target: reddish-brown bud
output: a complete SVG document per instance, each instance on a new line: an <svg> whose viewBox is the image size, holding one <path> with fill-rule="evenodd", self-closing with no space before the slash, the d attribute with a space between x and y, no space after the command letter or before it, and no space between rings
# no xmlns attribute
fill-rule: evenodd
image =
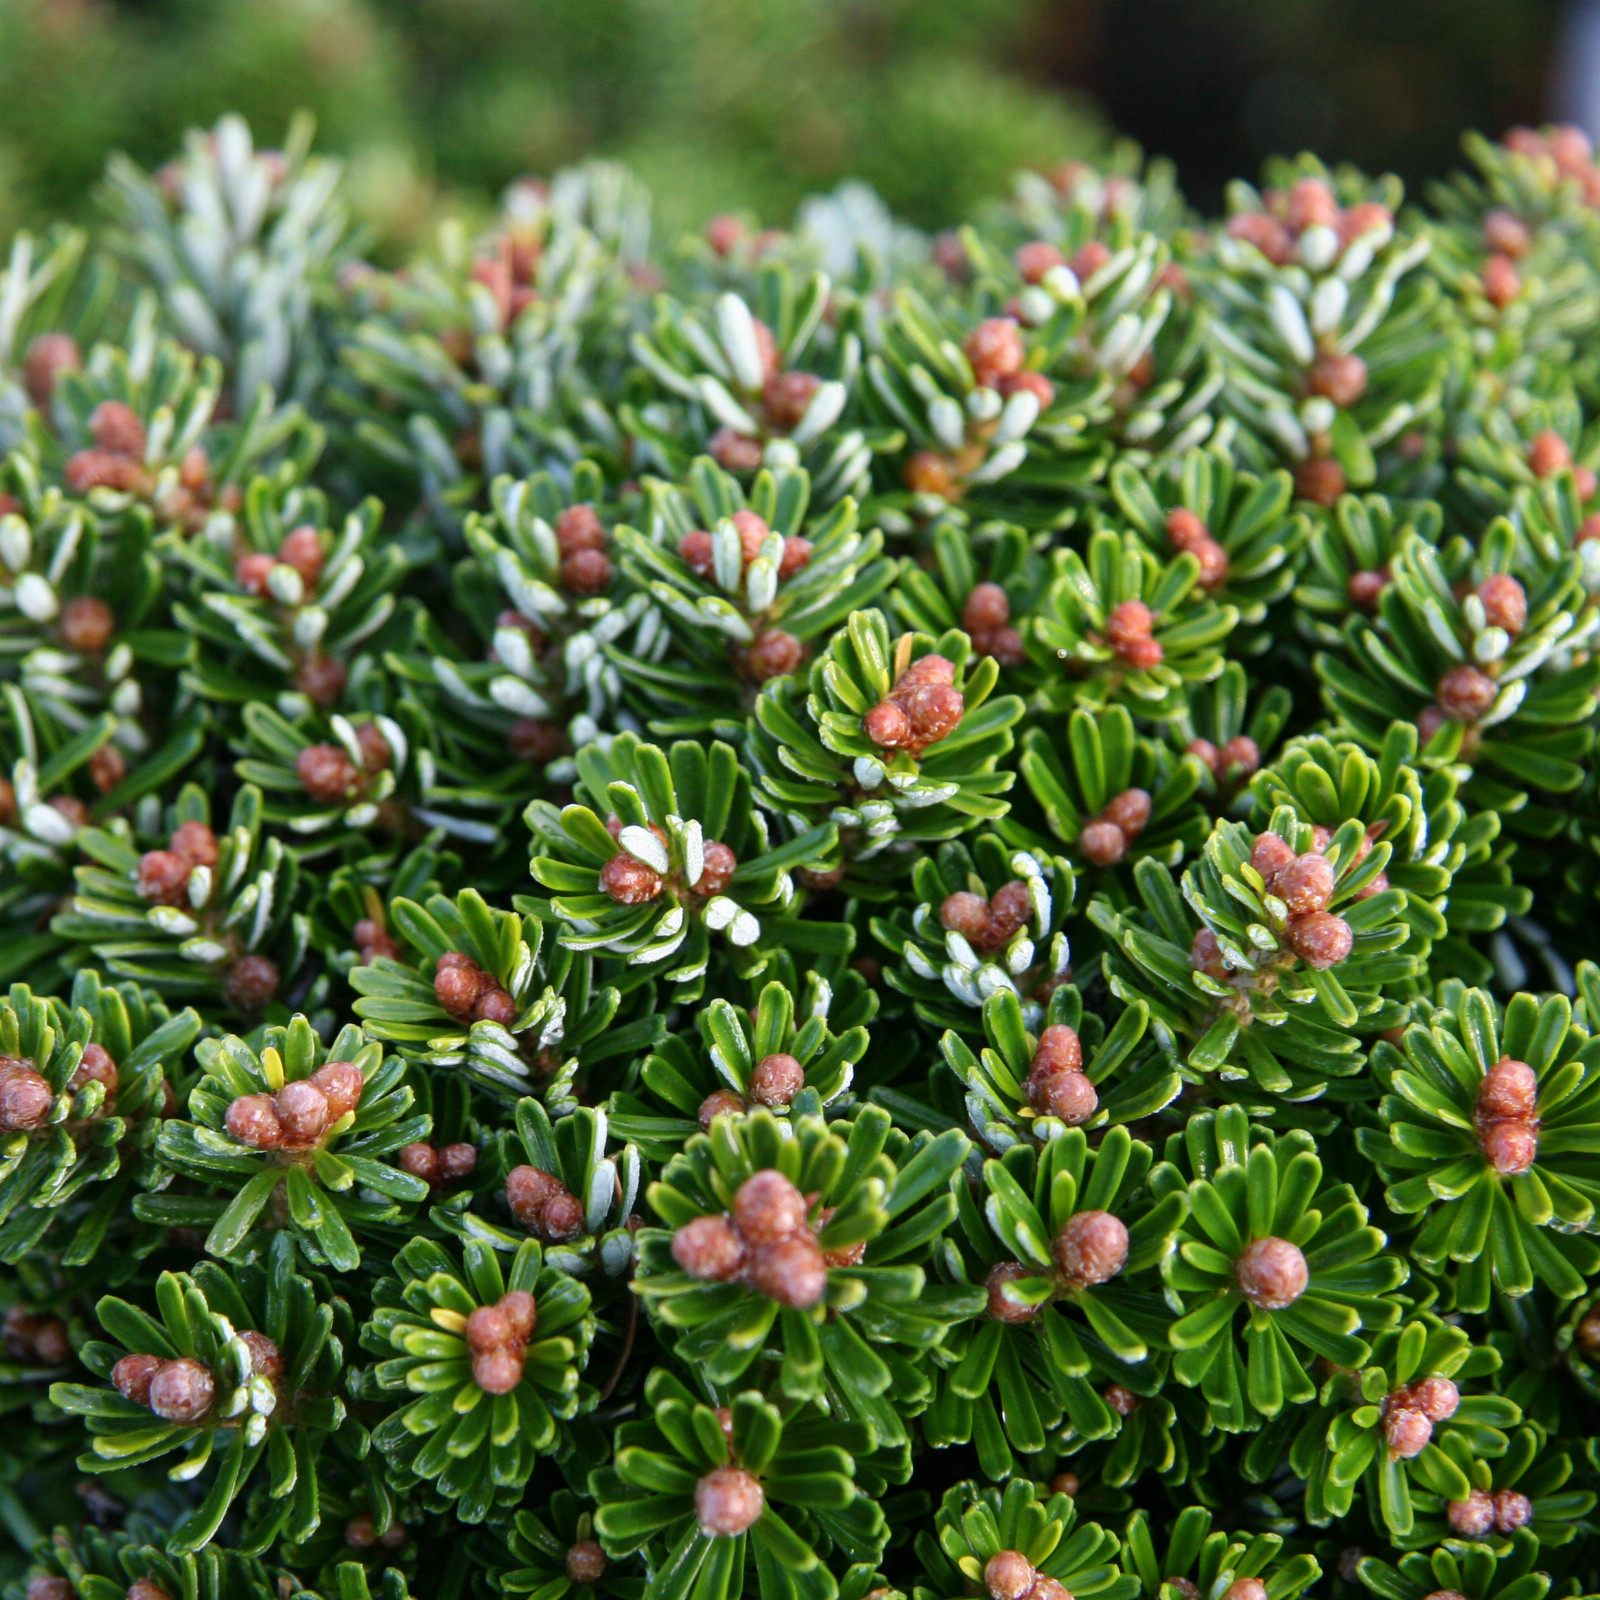
<svg viewBox="0 0 1600 1600"><path fill-rule="evenodd" d="M1536 1113L1538 1090L1537 1074L1526 1062L1502 1056L1485 1074L1478 1089L1475 1108L1478 1119L1485 1122L1507 1119L1524 1121L1532 1119Z"/></svg>
<svg viewBox="0 0 1600 1600"><path fill-rule="evenodd" d="M624 852L613 857L604 864L599 875L600 888L619 904L628 905L644 904L656 898L662 892L663 882L661 875L647 864Z"/></svg>
<svg viewBox="0 0 1600 1600"><path fill-rule="evenodd" d="M1364 394L1368 380L1367 366L1362 358L1353 353L1332 353L1319 357L1311 366L1308 376L1308 386L1312 394L1327 398L1336 406L1347 407L1355 404Z"/></svg>
<svg viewBox="0 0 1600 1600"><path fill-rule="evenodd" d="M238 1334L250 1356L252 1374L261 1377L275 1386L282 1382L284 1371L284 1364L281 1350L276 1341L266 1334L253 1329L241 1329Z"/></svg>
<svg viewBox="0 0 1600 1600"><path fill-rule="evenodd" d="M1325 226L1337 229L1340 223L1340 208L1331 188L1325 180L1311 175L1296 179L1290 188L1286 200L1284 219L1291 230L1298 233L1312 226Z"/></svg>
<svg viewBox="0 0 1600 1600"><path fill-rule="evenodd" d="M0 1132L33 1131L44 1122L52 1107L54 1098L47 1080L24 1059L0 1056L0 1063L5 1069L0 1075Z"/></svg>
<svg viewBox="0 0 1600 1600"><path fill-rule="evenodd" d="M328 1099L311 1080L298 1080L287 1084L275 1095L275 1105L282 1128L284 1146L294 1148L304 1148L319 1142L332 1120Z"/></svg>
<svg viewBox="0 0 1600 1600"><path fill-rule="evenodd" d="M186 899L187 882L193 864L183 856L169 850L153 850L145 853L140 860L137 879L138 890L142 898L163 905L178 905Z"/></svg>
<svg viewBox="0 0 1600 1600"><path fill-rule="evenodd" d="M1194 935L1189 955L1191 968L1221 982L1226 981L1230 974L1220 944L1215 934L1210 928L1202 926Z"/></svg>
<svg viewBox="0 0 1600 1600"><path fill-rule="evenodd" d="M564 1191L564 1185L555 1177L531 1165L523 1164L512 1168L505 1179L505 1192L508 1205L516 1219L530 1229L537 1226L544 1203L555 1195Z"/></svg>
<svg viewBox="0 0 1600 1600"><path fill-rule="evenodd" d="M1498 1533L1507 1534L1527 1525L1533 1520L1533 1506L1528 1497L1511 1489L1500 1489L1492 1495L1495 1528Z"/></svg>
<svg viewBox="0 0 1600 1600"><path fill-rule="evenodd" d="M1268 1600L1268 1592L1265 1584L1261 1579L1254 1577L1242 1577L1234 1580L1224 1592L1220 1600Z"/></svg>
<svg viewBox="0 0 1600 1600"><path fill-rule="evenodd" d="M498 1304L498 1309L507 1322L512 1337L517 1341L524 1344L529 1340L537 1325L537 1306L533 1296L525 1290L511 1290L503 1294Z"/></svg>
<svg viewBox="0 0 1600 1600"><path fill-rule="evenodd" d="M103 1085L109 1095L115 1092L118 1085L118 1075L115 1062L106 1049L97 1042L90 1042L83 1047L79 1062L73 1073L68 1085L71 1090L81 1089L90 1082L97 1082Z"/></svg>
<svg viewBox="0 0 1600 1600"><path fill-rule="evenodd" d="M1526 457L1528 466L1536 478L1546 478L1572 465L1572 452L1564 438L1557 431L1548 429L1538 433L1528 445Z"/></svg>
<svg viewBox="0 0 1600 1600"><path fill-rule="evenodd" d="M117 1361L110 1374L112 1384L120 1395L141 1405L149 1406L149 1393L152 1380L163 1364L161 1358L147 1354L130 1354Z"/></svg>
<svg viewBox="0 0 1600 1600"><path fill-rule="evenodd" d="M437 1183L439 1174L439 1155L433 1144L425 1141L415 1141L404 1146L395 1154L400 1170L431 1184Z"/></svg>
<svg viewBox="0 0 1600 1600"><path fill-rule="evenodd" d="M150 1410L165 1421L188 1425L198 1421L208 1412L215 1398L215 1383L210 1368L189 1357L163 1362L150 1380L148 1400Z"/></svg>
<svg viewBox="0 0 1600 1600"><path fill-rule="evenodd" d="M1403 1406L1390 1409L1384 1417L1384 1436L1390 1460L1412 1459L1421 1454L1432 1439L1432 1423L1420 1410Z"/></svg>
<svg viewBox="0 0 1600 1600"><path fill-rule="evenodd" d="M218 859L218 845L215 834L207 824L196 820L183 822L173 833L170 840L170 851L185 858L193 865L214 866Z"/></svg>
<svg viewBox="0 0 1600 1600"><path fill-rule="evenodd" d="M29 344L24 361L24 384L32 404L41 411L47 408L61 373L80 369L82 364L80 349L72 336L59 332L46 332L35 337Z"/></svg>
<svg viewBox="0 0 1600 1600"><path fill-rule="evenodd" d="M1519 634L1526 625L1528 608L1526 590L1517 579L1507 574L1494 574L1484 580L1476 592L1483 604L1488 625L1502 628L1512 635Z"/></svg>
<svg viewBox="0 0 1600 1600"><path fill-rule="evenodd" d="M123 780L128 770L126 759L117 745L108 742L104 744L91 755L88 765L90 777L98 791L103 794L107 793Z"/></svg>
<svg viewBox="0 0 1600 1600"><path fill-rule="evenodd" d="M490 1394L508 1394L517 1388L523 1378L524 1354L520 1345L510 1344L472 1356L472 1378L477 1387Z"/></svg>
<svg viewBox="0 0 1600 1600"><path fill-rule="evenodd" d="M479 1306L470 1313L466 1320L464 1334L468 1347L475 1356L510 1346L515 1340L511 1322L497 1306Z"/></svg>
<svg viewBox="0 0 1600 1600"><path fill-rule="evenodd" d="M475 1170L478 1158L477 1147L469 1142L457 1141L438 1148L438 1172L440 1181L445 1183L458 1182L467 1177Z"/></svg>
<svg viewBox="0 0 1600 1600"><path fill-rule="evenodd" d="M776 1053L764 1057L756 1063L749 1081L749 1095L753 1102L770 1107L788 1106L804 1086L804 1069L794 1056L786 1053Z"/></svg>
<svg viewBox="0 0 1600 1600"><path fill-rule="evenodd" d="M1270 831L1259 834L1253 845L1249 863L1261 877L1267 888L1274 891L1278 878L1298 859L1293 849L1279 834Z"/></svg>
<svg viewBox="0 0 1600 1600"><path fill-rule="evenodd" d="M296 760L296 773L307 795L320 804L335 804L355 798L361 787L361 774L342 746L330 743L319 743L301 750Z"/></svg>
<svg viewBox="0 0 1600 1600"><path fill-rule="evenodd" d="M1052 1242L1052 1256L1065 1282L1072 1287L1086 1287L1106 1283L1119 1274L1126 1261L1130 1244L1128 1229L1121 1219L1104 1210L1085 1210L1071 1216Z"/></svg>
<svg viewBox="0 0 1600 1600"><path fill-rule="evenodd" d="M293 568L309 590L314 588L320 577L325 561L325 552L320 534L315 527L308 524L296 527L284 538L278 553L277 560Z"/></svg>
<svg viewBox="0 0 1600 1600"><path fill-rule="evenodd" d="M1050 270L1056 266L1065 264L1065 258L1059 249L1046 241L1033 240L1018 248L1014 258L1017 269L1024 281L1030 284L1039 284Z"/></svg>
<svg viewBox="0 0 1600 1600"><path fill-rule="evenodd" d="M1460 1393L1456 1384L1449 1378L1433 1375L1412 1384L1409 1391L1409 1403L1435 1424L1453 1417L1460 1405Z"/></svg>
<svg viewBox="0 0 1600 1600"><path fill-rule="evenodd" d="M1063 1072L1082 1072L1083 1055L1080 1037L1074 1028L1065 1024L1053 1024L1046 1027L1040 1035L1030 1065L1030 1072L1048 1076Z"/></svg>
<svg viewBox="0 0 1600 1600"><path fill-rule="evenodd" d="M1010 603L1004 589L996 583L986 582L976 586L967 597L962 609L962 627L970 633L992 630L1006 624L1010 618Z"/></svg>
<svg viewBox="0 0 1600 1600"><path fill-rule="evenodd" d="M1126 855L1128 840L1123 831L1110 821L1099 819L1088 822L1080 831L1077 842L1079 850L1092 865L1106 867L1119 863Z"/></svg>
<svg viewBox="0 0 1600 1600"><path fill-rule="evenodd" d="M1127 1417L1137 1410L1140 1402L1138 1396L1125 1386L1114 1384L1107 1387L1102 1396L1109 1407L1120 1416Z"/></svg>
<svg viewBox="0 0 1600 1600"><path fill-rule="evenodd" d="M350 1062L334 1061L325 1064L311 1075L307 1081L322 1093L326 1101L330 1121L334 1121L357 1108L364 1088L364 1079L360 1069Z"/></svg>
<svg viewBox="0 0 1600 1600"><path fill-rule="evenodd" d="M1010 316L984 320L968 336L963 347L978 385L992 387L1001 379L1022 370L1026 354L1019 326Z"/></svg>
<svg viewBox="0 0 1600 1600"><path fill-rule="evenodd" d="M869 740L885 749L902 749L913 741L912 725L906 711L893 701L885 700L870 709L863 718L863 731Z"/></svg>
<svg viewBox="0 0 1600 1600"><path fill-rule="evenodd" d="M1291 916L1300 916L1324 910L1332 898L1336 879L1335 869L1326 857L1313 851L1298 856L1275 875L1272 892L1285 903Z"/></svg>
<svg viewBox="0 0 1600 1600"><path fill-rule="evenodd" d="M1448 670L1439 680L1436 690L1439 707L1448 719L1463 723L1473 723L1486 714L1494 704L1498 690L1494 680L1476 667L1462 664Z"/></svg>
<svg viewBox="0 0 1600 1600"><path fill-rule="evenodd" d="M1003 1290L1006 1284L1039 1277L1040 1273L1017 1262L1002 1262L993 1267L985 1279L988 1314L997 1321L1008 1324L1017 1324L1031 1321L1038 1313L1038 1307L1013 1302L1004 1295Z"/></svg>
<svg viewBox="0 0 1600 1600"><path fill-rule="evenodd" d="M1343 918L1324 910L1292 918L1285 929L1288 943L1295 955L1317 970L1325 970L1347 959L1353 947L1353 930Z"/></svg>
<svg viewBox="0 0 1600 1600"><path fill-rule="evenodd" d="M709 1131L716 1117L727 1114L741 1115L748 1109L742 1098L731 1090L720 1089L713 1092L702 1101L697 1113L697 1121L702 1131Z"/></svg>
<svg viewBox="0 0 1600 1600"><path fill-rule="evenodd" d="M901 701L910 724L913 746L919 749L938 742L953 733L960 724L964 711L964 695L949 683L922 683L914 685Z"/></svg>
<svg viewBox="0 0 1600 1600"><path fill-rule="evenodd" d="M697 1481L694 1493L694 1508L700 1531L711 1537L732 1537L745 1533L761 1516L765 1507L765 1496L760 1482L749 1472L739 1467L726 1466L715 1469Z"/></svg>
<svg viewBox="0 0 1600 1600"><path fill-rule="evenodd" d="M758 684L793 672L802 660L802 645L798 638L784 630L770 628L762 631L747 649L745 655L745 668L750 678Z"/></svg>
<svg viewBox="0 0 1600 1600"><path fill-rule="evenodd" d="M1491 254L1484 263L1478 278L1485 298L1495 309L1503 309L1514 302L1520 294L1522 286L1520 275L1510 259L1502 254Z"/></svg>
<svg viewBox="0 0 1600 1600"><path fill-rule="evenodd" d="M1025 925L1032 913L1032 901L1028 887L1022 880L1010 880L995 890L989 900L989 919L984 938L987 947L998 949L1009 943L1015 933Z"/></svg>
<svg viewBox="0 0 1600 1600"><path fill-rule="evenodd" d="M1379 597L1390 582L1389 570L1387 566L1371 571L1359 571L1351 575L1347 584L1347 593L1352 604L1364 610L1372 610L1376 605Z"/></svg>
<svg viewBox="0 0 1600 1600"><path fill-rule="evenodd" d="M774 372L763 381L762 402L768 424L777 430L789 430L798 426L822 382L820 378L807 371Z"/></svg>
<svg viewBox="0 0 1600 1600"><path fill-rule="evenodd" d="M1465 1537L1481 1538L1495 1526L1495 1507L1491 1496L1485 1491L1473 1489L1465 1500L1447 1502L1446 1519L1451 1530Z"/></svg>
<svg viewBox="0 0 1600 1600"><path fill-rule="evenodd" d="M762 465L763 449L759 440L739 433L729 427L721 427L714 433L708 443L709 453L724 470L734 474L748 474L757 471Z"/></svg>
<svg viewBox="0 0 1600 1600"><path fill-rule="evenodd" d="M990 924L989 904L981 895L967 891L959 891L947 897L941 904L939 915L942 926L947 930L959 933L975 946L984 940Z"/></svg>
<svg viewBox="0 0 1600 1600"><path fill-rule="evenodd" d="M278 968L269 958L259 955L248 955L233 964L224 982L224 996L231 1008L237 1011L252 1012L260 1010L275 998L281 980Z"/></svg>
<svg viewBox="0 0 1600 1600"><path fill-rule="evenodd" d="M693 1219L675 1231L671 1247L673 1258L681 1268L695 1278L710 1281L727 1281L739 1275L745 1267L747 1256L745 1244L726 1216L709 1215Z"/></svg>
<svg viewBox="0 0 1600 1600"><path fill-rule="evenodd" d="M753 1288L784 1305L804 1309L814 1306L826 1292L827 1266L820 1247L809 1229L799 1229L773 1242L755 1245L746 1269L746 1279Z"/></svg>
<svg viewBox="0 0 1600 1600"><path fill-rule="evenodd" d="M956 480L954 466L947 458L932 450L922 450L913 454L906 466L904 474L906 485L913 493L930 495L949 500L956 496Z"/></svg>
<svg viewBox="0 0 1600 1600"><path fill-rule="evenodd" d="M737 857L731 848L719 841L711 840L703 844L701 876L693 887L696 894L707 897L723 894L727 891L738 866Z"/></svg>
<svg viewBox="0 0 1600 1600"><path fill-rule="evenodd" d="M334 658L313 652L306 655L296 672L294 686L317 705L326 707L338 704L344 694L348 679L348 672L344 665Z"/></svg>
<svg viewBox="0 0 1600 1600"><path fill-rule="evenodd" d="M1298 496L1325 507L1332 507L1346 489L1346 475L1340 463L1334 457L1309 457L1298 463L1294 473L1295 491Z"/></svg>
<svg viewBox="0 0 1600 1600"><path fill-rule="evenodd" d="M142 421L129 405L120 401L108 400L100 403L90 416L89 427L95 444L99 449L126 456L141 457L145 451L146 433Z"/></svg>
<svg viewBox="0 0 1600 1600"><path fill-rule="evenodd" d="M613 568L609 556L599 549L579 549L564 557L560 566L560 582L564 588L579 596L592 596L603 592L612 580Z"/></svg>
<svg viewBox="0 0 1600 1600"><path fill-rule="evenodd" d="M560 1191L550 1196L540 1209L537 1231L548 1243L564 1243L581 1236L585 1230L586 1218L583 1205L577 1198L563 1187Z"/></svg>
<svg viewBox="0 0 1600 1600"><path fill-rule="evenodd" d="M582 503L565 508L557 517L554 530L561 555L566 556L580 550L604 550L607 540L606 531L592 504Z"/></svg>
<svg viewBox="0 0 1600 1600"><path fill-rule="evenodd" d="M734 1223L745 1242L753 1247L775 1242L794 1233L806 1224L806 1201L792 1182L777 1169L762 1169L746 1180L735 1194L732 1213Z"/></svg>
<svg viewBox="0 0 1600 1600"><path fill-rule="evenodd" d="M575 1543L567 1549L564 1560L568 1581L579 1586L598 1583L607 1569L607 1559L601 1546L595 1539L585 1539Z"/></svg>
<svg viewBox="0 0 1600 1600"><path fill-rule="evenodd" d="M115 629L115 616L105 601L93 596L79 596L67 601L61 611L58 627L62 643L69 650L81 653L99 653L108 646Z"/></svg>
<svg viewBox="0 0 1600 1600"><path fill-rule="evenodd" d="M1531 248L1532 237L1530 229L1512 212L1503 208L1495 208L1486 213L1483 224L1483 242L1487 249L1515 260L1524 257Z"/></svg>
<svg viewBox="0 0 1600 1600"><path fill-rule="evenodd" d="M1534 1126L1523 1121L1507 1120L1489 1124L1481 1130L1480 1141L1485 1157L1496 1172L1506 1176L1516 1176L1528 1171L1537 1162L1538 1134Z"/></svg>
<svg viewBox="0 0 1600 1600"><path fill-rule="evenodd" d="M1151 794L1141 788L1130 788L1120 792L1109 801L1102 812L1104 819L1117 827L1130 843L1140 835L1150 820L1152 808Z"/></svg>
<svg viewBox="0 0 1600 1600"><path fill-rule="evenodd" d="M283 1143L283 1129L274 1101L267 1094L253 1094L238 1097L229 1104L225 1117L225 1129L233 1137L257 1149L276 1149Z"/></svg>
<svg viewBox="0 0 1600 1600"><path fill-rule="evenodd" d="M1242 1295L1253 1305L1270 1310L1283 1309L1296 1301L1305 1291L1309 1282L1309 1272L1305 1258L1300 1248L1287 1239L1266 1237L1251 1242L1237 1260L1235 1266L1235 1281Z"/></svg>
<svg viewBox="0 0 1600 1600"><path fill-rule="evenodd" d="M1023 1554L1014 1550L1002 1550L990 1558L983 1569L983 1581L991 1600L1029 1600L1038 1576L1036 1570Z"/></svg>
<svg viewBox="0 0 1600 1600"><path fill-rule="evenodd" d="M1091 1080L1081 1071L1072 1071L1041 1074L1035 1070L1030 1073L1024 1087L1028 1102L1039 1115L1053 1117L1070 1126L1081 1126L1093 1116L1098 1106L1098 1094Z"/></svg>

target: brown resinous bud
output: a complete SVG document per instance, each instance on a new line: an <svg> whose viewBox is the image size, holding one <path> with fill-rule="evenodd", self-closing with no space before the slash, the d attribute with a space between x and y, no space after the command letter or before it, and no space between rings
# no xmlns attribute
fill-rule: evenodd
<svg viewBox="0 0 1600 1600"><path fill-rule="evenodd" d="M52 1110L54 1099L49 1083L26 1058L0 1056L0 1133L31 1132L43 1125Z"/></svg>
<svg viewBox="0 0 1600 1600"><path fill-rule="evenodd" d="M1008 1324L1026 1323L1038 1315L1039 1307L1014 1301L1002 1292L1007 1284L1040 1276L1039 1272L1013 1261L999 1263L990 1270L985 1281L988 1315L997 1321Z"/></svg>
<svg viewBox="0 0 1600 1600"><path fill-rule="evenodd" d="M1432 1423L1421 1411L1404 1405L1391 1405L1386 1411L1383 1421L1384 1436L1390 1460L1412 1459L1421 1454L1432 1439Z"/></svg>
<svg viewBox="0 0 1600 1600"><path fill-rule="evenodd" d="M662 893L663 880L660 874L646 863L624 851L608 859L601 869L599 879L600 888L615 901L623 905L640 905L655 899Z"/></svg>
<svg viewBox="0 0 1600 1600"><path fill-rule="evenodd" d="M209 1367L188 1357L163 1362L150 1379L147 1404L155 1415L175 1424L190 1425L198 1421L211 1409L215 1396L215 1382Z"/></svg>
<svg viewBox="0 0 1600 1600"><path fill-rule="evenodd" d="M708 1215L693 1219L675 1231L671 1247L674 1261L693 1277L706 1281L728 1281L739 1276L745 1268L747 1253L745 1244L727 1217L723 1215Z"/></svg>
<svg viewBox="0 0 1600 1600"><path fill-rule="evenodd" d="M1023 1554L1014 1550L1001 1550L988 1560L983 1570L983 1581L991 1600L1027 1600L1032 1595L1038 1575L1036 1570Z"/></svg>
<svg viewBox="0 0 1600 1600"><path fill-rule="evenodd" d="M736 1466L723 1466L713 1470L698 1480L694 1493L694 1509L701 1532L713 1537L733 1537L746 1532L761 1516L765 1507L765 1496L760 1482L748 1471Z"/></svg>
<svg viewBox="0 0 1600 1600"><path fill-rule="evenodd" d="M763 1057L753 1068L749 1082L749 1097L754 1103L770 1107L789 1106L804 1085L804 1070L797 1058L792 1055L780 1052Z"/></svg>
<svg viewBox="0 0 1600 1600"><path fill-rule="evenodd" d="M1472 1489L1466 1499L1448 1502L1446 1508L1446 1520L1452 1531L1467 1538L1481 1538L1495 1526L1495 1507L1492 1497L1484 1490Z"/></svg>
<svg viewBox="0 0 1600 1600"><path fill-rule="evenodd" d="M1122 1220L1104 1210L1087 1210L1073 1214L1052 1242L1052 1254L1065 1287L1082 1288L1106 1283L1121 1272L1129 1251L1129 1232Z"/></svg>
<svg viewBox="0 0 1600 1600"><path fill-rule="evenodd" d="M1251 1242L1237 1260L1235 1266L1235 1282L1240 1292L1249 1303L1263 1309L1280 1310L1294 1303L1305 1291L1309 1282L1309 1270L1301 1249L1289 1240L1269 1236Z"/></svg>

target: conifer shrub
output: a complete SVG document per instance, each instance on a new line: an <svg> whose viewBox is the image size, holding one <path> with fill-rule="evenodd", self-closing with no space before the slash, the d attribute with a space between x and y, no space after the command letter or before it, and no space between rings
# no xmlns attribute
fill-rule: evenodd
<svg viewBox="0 0 1600 1600"><path fill-rule="evenodd" d="M1283 161L1202 225L1159 164L1029 174L970 225L930 239L827 200L804 235L716 225L651 255L647 198L624 170L597 164L513 187L492 230L389 274L362 261L333 169L304 145L260 151L230 118L151 178L119 164L107 234L16 238L0 287L0 1469L1 1581L24 1600L590 1600L1298 1600L1538 1600L1600 1593L1600 649L1600 170L1573 129L1515 130L1418 206L1391 180Z"/></svg>

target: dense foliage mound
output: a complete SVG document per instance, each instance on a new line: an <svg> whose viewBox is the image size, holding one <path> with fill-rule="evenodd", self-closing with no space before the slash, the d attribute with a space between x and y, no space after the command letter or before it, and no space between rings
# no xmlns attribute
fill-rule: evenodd
<svg viewBox="0 0 1600 1600"><path fill-rule="evenodd" d="M15 240L0 291L0 1070L0 1521L19 1547L3 1570L28 1600L635 1596L1083 1600L1528 1600L1595 1593L1600 1572L1600 859L1600 170L1570 128L1469 143L1472 168L1413 211L1392 181L1284 162L1202 229L1159 166L1029 175L971 226L926 240L853 191L811 203L797 232L752 234L732 218L652 256L646 199L625 172L600 165L514 186L494 229L388 274L362 262L332 166L225 121L157 174L113 168L105 236Z"/></svg>

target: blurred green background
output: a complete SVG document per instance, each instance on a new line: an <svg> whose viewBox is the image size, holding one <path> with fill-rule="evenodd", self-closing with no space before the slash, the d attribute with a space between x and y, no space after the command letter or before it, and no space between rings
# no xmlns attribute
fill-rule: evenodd
<svg viewBox="0 0 1600 1600"><path fill-rule="evenodd" d="M1115 128L1174 158L1195 201L1214 205L1227 174L1252 171L1268 150L1304 147L1421 177L1452 161L1461 129L1541 116L1559 7L1533 0L584 0L0 0L0 231L82 209L109 150L120 148L151 164L173 150L183 129L240 109L265 141L279 137L297 105L316 112L320 145L348 158L355 202L391 257L426 235L441 207L483 204L506 180L597 152L624 158L657 189L667 229L731 208L785 222L801 195L858 174L910 220L931 225L960 215L1017 169L1096 152Z"/></svg>

